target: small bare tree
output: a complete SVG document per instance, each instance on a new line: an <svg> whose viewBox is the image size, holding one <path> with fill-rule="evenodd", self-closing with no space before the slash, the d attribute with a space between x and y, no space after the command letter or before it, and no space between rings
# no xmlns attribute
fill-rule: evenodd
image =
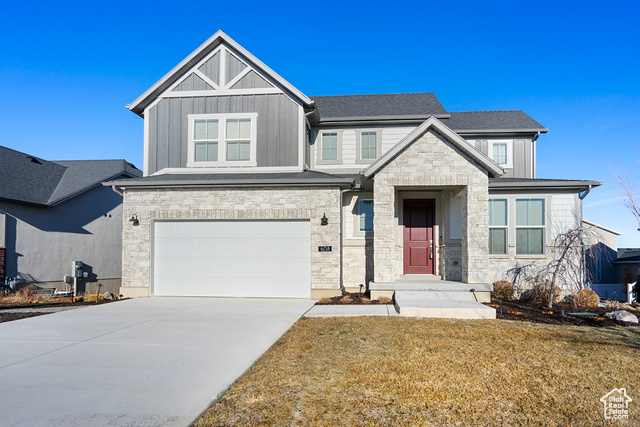
<svg viewBox="0 0 640 427"><path fill-rule="evenodd" d="M560 289L576 291L584 287L585 283L588 281L585 263L585 246L590 246L596 244L599 240L597 233L591 228L577 227L558 234L555 238L553 244L553 260L539 270L537 275L538 279L538 283L546 283L549 288L547 305L550 310L553 304L555 290Z"/></svg>
<svg viewBox="0 0 640 427"><path fill-rule="evenodd" d="M638 224L638 229L640 232L640 194L637 189L638 182L630 177L624 167L617 162L615 165L609 164L609 168L617 183L615 186L616 190L621 198L624 205L632 214L635 218Z"/></svg>

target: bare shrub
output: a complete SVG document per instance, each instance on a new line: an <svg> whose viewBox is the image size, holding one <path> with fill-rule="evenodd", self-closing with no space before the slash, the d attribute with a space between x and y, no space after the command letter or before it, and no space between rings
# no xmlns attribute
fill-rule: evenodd
<svg viewBox="0 0 640 427"><path fill-rule="evenodd" d="M332 301L332 299L328 297L324 297L319 300L320 305L321 304L330 304Z"/></svg>
<svg viewBox="0 0 640 427"><path fill-rule="evenodd" d="M341 304L350 304L354 301L353 300L350 295L347 295L343 297L339 300L340 305Z"/></svg>
<svg viewBox="0 0 640 427"><path fill-rule="evenodd" d="M535 304L548 304L551 297L551 292L553 288L553 298L552 300L553 304L557 304L561 290L557 285L552 288L551 281L545 279L543 280L534 280L533 285L527 295L528 299Z"/></svg>
<svg viewBox="0 0 640 427"><path fill-rule="evenodd" d="M496 298L500 296L507 300L512 300L514 295L514 288L511 282L504 280L500 280L493 283L493 290L491 294L492 298Z"/></svg>
<svg viewBox="0 0 640 427"><path fill-rule="evenodd" d="M36 285L30 284L25 287L21 288L17 293L18 296L27 299L32 298L36 295L38 291L38 287Z"/></svg>
<svg viewBox="0 0 640 427"><path fill-rule="evenodd" d="M380 304L390 304L392 302L391 298L384 296L382 296L378 298L378 300Z"/></svg>
<svg viewBox="0 0 640 427"><path fill-rule="evenodd" d="M584 307L598 307L600 303L600 299L598 295L594 291L586 289L582 289L575 293L572 298L572 301L575 306Z"/></svg>

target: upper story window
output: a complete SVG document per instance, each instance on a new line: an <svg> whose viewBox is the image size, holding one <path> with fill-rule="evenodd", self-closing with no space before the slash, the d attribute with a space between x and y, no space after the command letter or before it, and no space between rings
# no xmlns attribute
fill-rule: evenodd
<svg viewBox="0 0 640 427"><path fill-rule="evenodd" d="M507 220L508 214L508 199L489 199L489 253L492 254L502 255L507 254L507 244L508 224Z"/></svg>
<svg viewBox="0 0 640 427"><path fill-rule="evenodd" d="M218 166L256 166L256 129L257 113L240 113L238 114L196 114L188 116L189 122L189 159L186 166L195 167Z"/></svg>
<svg viewBox="0 0 640 427"><path fill-rule="evenodd" d="M513 158L513 141L493 141L489 143L489 154L492 159L498 164L504 168L512 168Z"/></svg>
<svg viewBox="0 0 640 427"><path fill-rule="evenodd" d="M516 199L516 254L544 254L545 236L545 199Z"/></svg>
<svg viewBox="0 0 640 427"><path fill-rule="evenodd" d="M369 163L374 160L377 159L380 153L380 131L372 130L363 130L361 131L357 131L356 136L356 141L357 145L356 149L357 155L357 162L362 163Z"/></svg>
<svg viewBox="0 0 640 427"><path fill-rule="evenodd" d="M318 137L319 143L318 154L316 163L321 164L338 164L342 162L341 153L341 147L342 131L321 131Z"/></svg>

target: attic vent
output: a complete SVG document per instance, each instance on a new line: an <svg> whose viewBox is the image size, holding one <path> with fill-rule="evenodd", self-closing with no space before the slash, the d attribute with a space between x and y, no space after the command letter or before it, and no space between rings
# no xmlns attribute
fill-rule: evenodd
<svg viewBox="0 0 640 427"><path fill-rule="evenodd" d="M28 159L32 162L38 164L42 164L37 158L30 156L28 156Z"/></svg>

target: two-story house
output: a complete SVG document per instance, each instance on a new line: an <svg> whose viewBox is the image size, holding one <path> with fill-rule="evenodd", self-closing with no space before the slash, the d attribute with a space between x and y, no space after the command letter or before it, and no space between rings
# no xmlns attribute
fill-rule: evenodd
<svg viewBox="0 0 640 427"><path fill-rule="evenodd" d="M405 277L435 278L469 284L489 284L501 278L516 263L547 262L554 234L581 224L581 199L600 182L536 179L536 143L547 129L521 111L447 112L433 93L418 93L307 97L220 30L127 107L144 119L144 177L108 183L124 193L123 274L121 293L127 296L174 295L199 296L288 297L315 298L340 294L341 288L356 289L361 285L392 283Z"/></svg>

